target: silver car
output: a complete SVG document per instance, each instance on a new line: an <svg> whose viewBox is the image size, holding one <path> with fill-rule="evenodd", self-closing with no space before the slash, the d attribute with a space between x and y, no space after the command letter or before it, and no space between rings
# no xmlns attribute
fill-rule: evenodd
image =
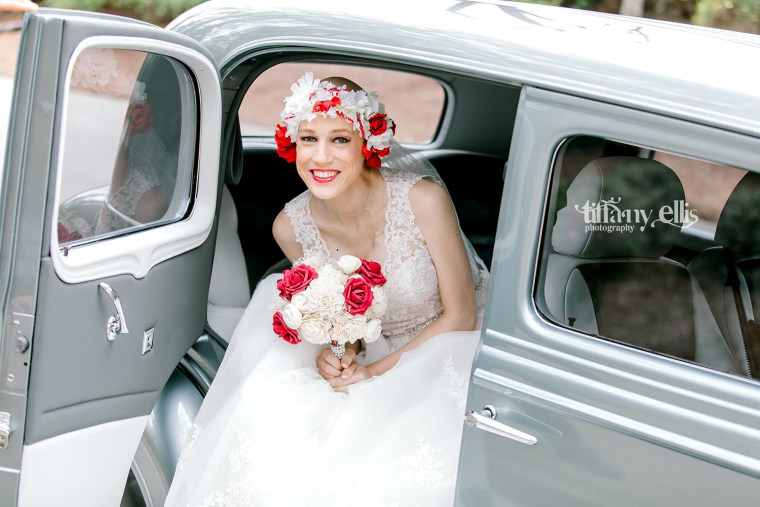
<svg viewBox="0 0 760 507"><path fill-rule="evenodd" d="M481 339L469 382L455 502L465 506L752 505L760 491L760 299L760 37L660 22L503 1L347 2L211 0L182 15L165 29L116 16L47 9L25 16L14 88L1 190L0 505L162 506L183 441L257 281L284 265L270 231L274 215L303 188L293 168L277 157L272 132L287 87L306 69L323 76L342 74L380 92L399 125L399 138L436 166L450 189L464 231L492 270Z"/></svg>

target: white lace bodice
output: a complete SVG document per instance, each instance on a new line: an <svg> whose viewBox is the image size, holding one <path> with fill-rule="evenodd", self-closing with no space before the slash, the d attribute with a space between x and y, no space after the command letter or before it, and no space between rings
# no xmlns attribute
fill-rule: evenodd
<svg viewBox="0 0 760 507"><path fill-rule="evenodd" d="M392 352L404 345L441 314L443 308L438 288L437 274L422 234L416 224L409 197L410 188L422 177L418 175L381 169L381 173L385 183L387 199L385 218L385 234L386 260L382 268L387 281L384 288L389 303L383 323L383 334ZM319 256L325 258L330 257L327 247L312 218L310 209L311 193L307 190L288 203L285 208L297 241L302 245L304 257Z"/></svg>

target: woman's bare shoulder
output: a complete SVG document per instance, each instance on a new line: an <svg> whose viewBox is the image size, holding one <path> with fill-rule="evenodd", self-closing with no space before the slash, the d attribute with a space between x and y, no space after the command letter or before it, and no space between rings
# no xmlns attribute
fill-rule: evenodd
<svg viewBox="0 0 760 507"><path fill-rule="evenodd" d="M448 192L442 186L434 181L423 178L414 184L410 191L409 197L412 208L416 216L420 217L427 216L435 216L443 213L447 213L453 210L452 204Z"/></svg>

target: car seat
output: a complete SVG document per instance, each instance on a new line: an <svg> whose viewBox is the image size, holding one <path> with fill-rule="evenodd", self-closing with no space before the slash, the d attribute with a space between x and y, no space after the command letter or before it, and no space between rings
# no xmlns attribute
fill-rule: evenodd
<svg viewBox="0 0 760 507"><path fill-rule="evenodd" d="M567 205L558 212L551 236L552 252L548 255L543 294L549 316L565 325L592 334L685 359L700 362L717 347L718 351L710 361L725 367L727 353L717 327L709 316L709 311L686 267L664 256L674 245L680 234L681 224L672 222L667 214L660 218L660 211L684 199L683 187L676 174L660 162L642 158L622 156L601 158L588 163L577 175L567 189ZM605 226L628 226L627 230L600 230Z"/></svg>
<svg viewBox="0 0 760 507"><path fill-rule="evenodd" d="M207 312L207 321L210 329L228 342L243 313L249 302L251 295L244 256L238 233L238 222L235 204L226 185L222 188L222 194L219 219L211 279L209 289Z"/></svg>
<svg viewBox="0 0 760 507"><path fill-rule="evenodd" d="M693 258L689 265L689 269L697 279L706 297L711 310L730 351L739 373L757 378L760 359L760 335L756 318L760 313L760 174L748 172L733 190L722 211L716 227L715 242L719 245L702 251Z"/></svg>

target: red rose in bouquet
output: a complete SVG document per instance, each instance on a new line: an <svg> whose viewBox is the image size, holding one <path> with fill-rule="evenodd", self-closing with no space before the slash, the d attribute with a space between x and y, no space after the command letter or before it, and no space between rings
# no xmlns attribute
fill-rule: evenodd
<svg viewBox="0 0 760 507"><path fill-rule="evenodd" d="M363 315L371 305L374 297L371 286L361 277L354 277L348 279L345 286L344 293L346 308L351 315Z"/></svg>
<svg viewBox="0 0 760 507"><path fill-rule="evenodd" d="M296 344L300 343L300 339L297 331L291 328L286 325L280 312L276 312L273 317L273 327L274 331L279 337L292 344Z"/></svg>
<svg viewBox="0 0 760 507"><path fill-rule="evenodd" d="M374 286L380 286L386 284L386 279L382 273L380 264L374 261L368 261L364 259L361 259L361 265L358 272L364 279L365 281Z"/></svg>
<svg viewBox="0 0 760 507"><path fill-rule="evenodd" d="M293 295L305 290L312 281L318 277L317 271L309 265L304 264L300 264L290 269L284 270L282 274L283 278L277 281L277 288L281 297L289 301Z"/></svg>

